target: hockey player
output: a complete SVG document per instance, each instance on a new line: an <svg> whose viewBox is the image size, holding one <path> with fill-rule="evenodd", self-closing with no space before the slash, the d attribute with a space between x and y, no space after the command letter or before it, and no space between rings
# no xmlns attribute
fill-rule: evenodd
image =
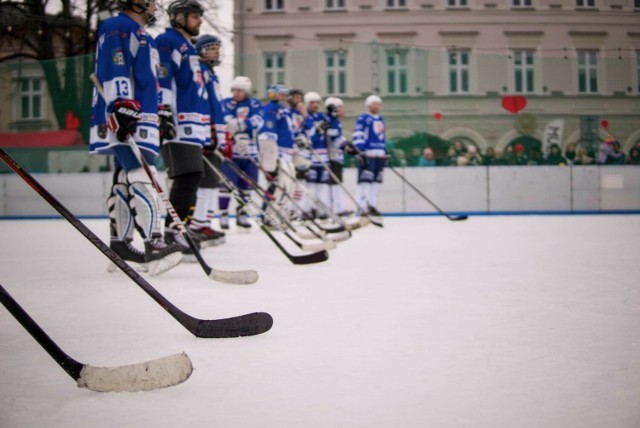
<svg viewBox="0 0 640 428"><path fill-rule="evenodd" d="M291 122L294 141L297 141L294 147L293 162L297 179L293 186L293 198L297 203L297 205L305 209L307 202L304 191L304 186L306 183L306 177L311 164L310 155L309 150L304 147L306 139L303 133L307 112L304 103L304 94L302 90L296 89L291 89L288 95L288 107L285 111L287 115L291 118ZM297 212L297 216L304 217L304 212Z"/></svg>
<svg viewBox="0 0 640 428"><path fill-rule="evenodd" d="M221 43L220 39L213 35L201 35L196 42L196 50L200 56L200 60L204 68L203 76L208 93L211 112L211 141L209 145L204 146L203 156L219 168L221 167L221 161L213 152L216 148L219 141L224 141L226 128L222 111L222 99L218 77L215 72L214 67L220 64L219 60ZM224 243L225 237L224 233L212 229L211 224L217 204L219 181L218 176L204 164L204 173L198 189L194 213L189 225L190 230L203 246L208 244L217 245Z"/></svg>
<svg viewBox="0 0 640 428"><path fill-rule="evenodd" d="M283 204L283 192L292 193L293 182L289 179L295 175L295 169L293 164L294 144L294 129L290 109L287 103L289 91L283 84L277 84L268 88L267 93L269 103L264 106L263 110L264 124L260 131L258 139L260 147L261 162L262 166L275 180L269 190L275 197L276 203ZM287 174L278 172L283 169Z"/></svg>
<svg viewBox="0 0 640 428"><path fill-rule="evenodd" d="M387 160L384 119L380 114L382 99L376 95L370 95L364 102L368 112L361 114L357 119L353 137L353 143L359 152L358 185L356 198L360 203L361 213L377 217L381 216L377 208L379 186L383 181L383 173Z"/></svg>
<svg viewBox="0 0 640 428"><path fill-rule="evenodd" d="M219 143L222 150L229 159L252 178L257 181L258 177L258 170L254 162L258 159L257 132L262 126L263 122L262 115L262 106L258 100L249 96L252 86L251 78L244 76L237 76L231 84L232 96L223 100L223 108L227 130L231 138L229 146L224 143ZM247 200L250 196L250 189L247 183L227 165L223 163L223 172L241 191L243 199ZM220 191L221 195L219 200L221 213L220 224L223 229L229 229L228 216L228 208L230 200L229 190L223 186ZM237 210L236 225L245 229L252 227L248 221L246 211L240 206Z"/></svg>
<svg viewBox="0 0 640 428"><path fill-rule="evenodd" d="M304 101L308 116L305 122L304 131L311 144L312 150L312 165L307 174L307 187L316 194L325 206L331 207L329 183L329 175L324 166L329 163L327 144L326 131L330 126L329 119L325 114L320 111L322 100L321 96L316 92L307 92L304 97ZM318 219L327 219L328 213L322 212L318 206Z"/></svg>
<svg viewBox="0 0 640 428"><path fill-rule="evenodd" d="M94 89L92 105L90 140L91 153L114 155L116 166L111 193L107 202L110 219L110 248L126 261L146 264L150 274L155 275L178 264L182 257L178 246L165 244L162 240L159 205L150 180L127 141L131 137L139 147L145 159L155 173L154 164L159 151L160 137L170 137L172 130L171 118L160 117L161 127L159 133L157 74L158 54L154 40L143 27L154 22L155 2L139 0L119 0L117 3L122 12L118 15L104 21L99 27L96 57L96 75L105 93L105 99ZM132 245L135 225L144 239L144 254Z"/></svg>
<svg viewBox="0 0 640 428"><path fill-rule="evenodd" d="M211 140L210 107L199 56L190 39L198 35L204 10L197 0L176 0L169 5L168 12L171 27L157 38L160 60L160 103L171 105L177 125L177 137L163 143L162 154L170 177L173 181L169 198L179 217L185 222L196 199L196 193L203 174L202 146L209 145ZM179 243L183 249L183 254L190 256L187 261L195 261L190 248L171 217L167 215L165 225L165 240L169 243Z"/></svg>
<svg viewBox="0 0 640 428"><path fill-rule="evenodd" d="M335 181L330 175L329 182L332 205L334 212L341 216L347 216L352 213L346 211L344 207L343 194L342 186L339 185L343 180L344 149L347 143L347 141L343 134L343 129L341 120L344 116L344 103L340 98L334 97L330 97L325 100L325 106L330 126L327 132L329 139L328 149L329 155L329 167L339 181Z"/></svg>

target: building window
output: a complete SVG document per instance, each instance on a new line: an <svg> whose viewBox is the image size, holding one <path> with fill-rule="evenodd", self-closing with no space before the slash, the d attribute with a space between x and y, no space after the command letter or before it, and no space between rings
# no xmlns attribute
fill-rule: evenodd
<svg viewBox="0 0 640 428"><path fill-rule="evenodd" d="M464 94L469 93L469 67L470 51L449 51L449 85L450 93L455 94Z"/></svg>
<svg viewBox="0 0 640 428"><path fill-rule="evenodd" d="M346 0L326 0L326 9L333 10L342 10L346 8Z"/></svg>
<svg viewBox="0 0 640 428"><path fill-rule="evenodd" d="M285 53L269 53L265 55L264 59L265 79L265 84L267 88L272 85L279 83L285 84Z"/></svg>
<svg viewBox="0 0 640 428"><path fill-rule="evenodd" d="M634 0L634 9L639 10L640 8L640 0Z"/></svg>
<svg viewBox="0 0 640 428"><path fill-rule="evenodd" d="M385 4L387 9L400 8L405 8L407 7L406 0L385 0Z"/></svg>
<svg viewBox="0 0 640 428"><path fill-rule="evenodd" d="M408 68L407 64L408 60L408 51L404 50L391 50L386 52L387 76L387 92L390 94L408 94Z"/></svg>
<svg viewBox="0 0 640 428"><path fill-rule="evenodd" d="M38 78L22 78L18 80L19 90L19 94L18 98L19 102L18 117L19 120L26 120L43 119L43 87L42 80Z"/></svg>
<svg viewBox="0 0 640 428"><path fill-rule="evenodd" d="M598 53L596 50L578 50L578 57L577 65L578 73L578 92L585 94L598 92L598 77L597 73Z"/></svg>
<svg viewBox="0 0 640 428"><path fill-rule="evenodd" d="M596 7L595 2L595 0L576 0L576 7L579 8L594 8ZM638 0L634 0L636 1Z"/></svg>
<svg viewBox="0 0 640 428"><path fill-rule="evenodd" d="M342 52L327 52L325 61L326 67L326 93L333 95L344 95L347 91L347 62L346 53Z"/></svg>
<svg viewBox="0 0 640 428"><path fill-rule="evenodd" d="M284 0L265 0L265 10L268 11L283 11L284 9Z"/></svg>
<svg viewBox="0 0 640 428"><path fill-rule="evenodd" d="M447 4L448 8L467 8L468 6L468 1L466 0L447 0Z"/></svg>
<svg viewBox="0 0 640 428"><path fill-rule="evenodd" d="M535 67L534 60L534 50L517 50L513 52L514 76L515 88L515 92L520 93L534 93L534 71Z"/></svg>
<svg viewBox="0 0 640 428"><path fill-rule="evenodd" d="M515 8L531 8L533 7L532 0L512 0L512 7Z"/></svg>

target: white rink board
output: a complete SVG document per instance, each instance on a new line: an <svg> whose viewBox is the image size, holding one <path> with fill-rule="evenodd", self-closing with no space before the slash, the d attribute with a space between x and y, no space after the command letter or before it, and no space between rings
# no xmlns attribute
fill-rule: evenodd
<svg viewBox="0 0 640 428"><path fill-rule="evenodd" d="M491 213L572 212L583 212L640 211L640 166L576 167L572 168L566 167L533 166L529 167L491 167L395 168L402 173L434 203L445 211L485 214ZM36 174L36 178L74 213L83 216L103 216L107 214L105 205L112 179L112 173L76 173L72 174ZM0 217L37 217L53 215L53 210L38 203L39 197L18 177L13 174L1 174L0 179ZM380 190L378 209L386 213L436 213L435 209L404 183L388 168L385 172L385 181ZM345 169L344 181L351 194L356 195L356 169ZM353 208L354 204L345 195L345 204ZM168 186L165 174L161 174L162 182Z"/></svg>
<svg viewBox="0 0 640 428"><path fill-rule="evenodd" d="M0 221L0 282L64 350L78 360L100 366L123 365L186 351L196 367L190 379L178 387L144 393L101 394L79 389L5 310L0 307L0 427L308 427L418 428L429 427L546 427L635 427L640 425L640 265L637 260L640 237L640 216L511 216L507 217L473 217L463 222L450 222L441 217L385 219L385 230L369 227L355 232L352 239L340 244L326 264L293 267L262 233L239 234L232 230L224 247L203 251L208 262L221 269L257 268L261 279L253 286L231 286L210 282L195 265L183 265L149 281L183 311L205 319L265 310L274 316L274 328L262 336L238 339L195 339L124 275L106 273L107 260L64 220ZM85 222L106 240L108 220L92 220Z"/></svg>

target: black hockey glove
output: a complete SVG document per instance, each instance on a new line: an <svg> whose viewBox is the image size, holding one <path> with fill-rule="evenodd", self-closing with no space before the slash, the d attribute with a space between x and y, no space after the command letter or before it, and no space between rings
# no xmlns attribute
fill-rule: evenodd
<svg viewBox="0 0 640 428"><path fill-rule="evenodd" d="M175 139L176 135L176 128L175 123L173 118L173 114L169 105L164 104L158 106L159 127L160 143L162 143L167 140L169 141Z"/></svg>
<svg viewBox="0 0 640 428"><path fill-rule="evenodd" d="M137 123L142 116L140 111L141 105L138 101L127 99L116 99L113 104L111 116L110 114L107 125L110 130L116 134L116 138L121 142L126 142L127 136L135 134Z"/></svg>
<svg viewBox="0 0 640 428"><path fill-rule="evenodd" d="M211 125L211 140L210 144L208 144L204 145L203 149L203 153L206 157L210 155L215 151L218 146L217 134L215 125Z"/></svg>
<svg viewBox="0 0 640 428"><path fill-rule="evenodd" d="M337 107L333 104L331 104L327 106L327 115L332 118L335 119L337 119L339 115L338 112Z"/></svg>
<svg viewBox="0 0 640 428"><path fill-rule="evenodd" d="M319 123L319 129L323 131L325 131L331 128L331 123L328 121L323 121Z"/></svg>
<svg viewBox="0 0 640 428"><path fill-rule="evenodd" d="M356 155L359 153L359 150L354 146L352 142L346 142L343 146L342 148L345 154Z"/></svg>

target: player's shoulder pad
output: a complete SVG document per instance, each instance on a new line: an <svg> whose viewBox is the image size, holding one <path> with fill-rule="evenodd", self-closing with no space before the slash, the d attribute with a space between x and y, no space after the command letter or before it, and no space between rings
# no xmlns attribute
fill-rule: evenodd
<svg viewBox="0 0 640 428"><path fill-rule="evenodd" d="M261 108L262 106L261 102L258 99L254 98L250 98L249 101L249 105L253 108Z"/></svg>
<svg viewBox="0 0 640 428"><path fill-rule="evenodd" d="M117 15L103 21L100 26L100 32L106 35L107 37L111 35L117 35L123 38L136 31L139 26L134 22L119 15Z"/></svg>

